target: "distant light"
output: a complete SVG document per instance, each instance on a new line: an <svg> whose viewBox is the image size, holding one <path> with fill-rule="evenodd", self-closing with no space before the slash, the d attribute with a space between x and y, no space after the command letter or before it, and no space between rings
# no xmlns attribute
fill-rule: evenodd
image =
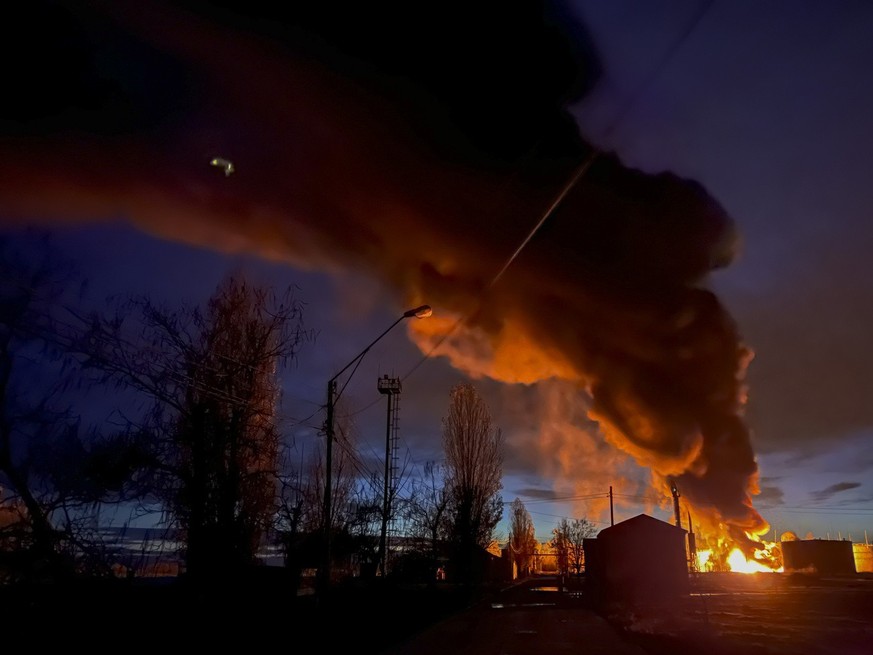
<svg viewBox="0 0 873 655"><path fill-rule="evenodd" d="M224 169L225 176L229 176L235 169L232 162L224 158L216 157L211 160L210 163L213 166L219 167Z"/></svg>

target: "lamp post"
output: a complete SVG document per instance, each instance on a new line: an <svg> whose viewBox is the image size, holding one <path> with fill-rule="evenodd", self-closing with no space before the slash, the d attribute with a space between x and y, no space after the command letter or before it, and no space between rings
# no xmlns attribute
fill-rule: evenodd
<svg viewBox="0 0 873 655"><path fill-rule="evenodd" d="M325 481L323 508L324 533L323 564L319 571L320 593L324 594L330 584L331 554L332 474L332 448L334 437L334 407L342 392L336 393L337 379L353 365L361 360L371 348L398 324L405 319L413 317L420 318L427 318L433 313L430 305L423 305L406 311L335 375L328 381L327 388L326 425L325 423L326 442Z"/></svg>

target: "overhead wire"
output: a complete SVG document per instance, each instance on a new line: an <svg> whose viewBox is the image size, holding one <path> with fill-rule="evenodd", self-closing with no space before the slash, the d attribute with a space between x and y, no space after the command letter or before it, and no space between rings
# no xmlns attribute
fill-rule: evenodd
<svg viewBox="0 0 873 655"><path fill-rule="evenodd" d="M537 503L546 503L570 501L581 500L588 500L608 498L608 492L601 492L603 493L581 496L571 496L526 500L522 501L525 505ZM503 505L510 505L513 501L504 501Z"/></svg>

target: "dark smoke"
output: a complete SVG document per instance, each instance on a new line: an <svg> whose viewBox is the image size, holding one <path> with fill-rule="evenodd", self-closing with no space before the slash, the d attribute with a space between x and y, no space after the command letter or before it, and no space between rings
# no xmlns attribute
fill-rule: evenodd
<svg viewBox="0 0 873 655"><path fill-rule="evenodd" d="M609 440L664 477L675 477L685 499L726 523L735 535L766 528L751 503L758 471L743 417L745 368L750 357L729 314L705 285L707 274L732 260L733 221L704 188L671 172L652 174L627 168L616 155L602 153L496 286L489 284L580 164L593 152L565 108L596 85L601 67L583 27L560 5L548 3L355 4L234 2L103 4L25 3L5 20L6 61L17 62L1 113L0 214L6 222L42 220L130 220L151 233L228 250L247 250L309 266L366 271L392 286L405 301L425 301L444 312L473 317L467 329L486 338L463 367L513 382L565 377L590 390L593 414ZM207 164L215 155L233 160L237 171L227 178ZM493 364L497 355L513 362L512 376ZM498 311L476 313L485 296ZM47 56L56 66L36 65Z"/></svg>

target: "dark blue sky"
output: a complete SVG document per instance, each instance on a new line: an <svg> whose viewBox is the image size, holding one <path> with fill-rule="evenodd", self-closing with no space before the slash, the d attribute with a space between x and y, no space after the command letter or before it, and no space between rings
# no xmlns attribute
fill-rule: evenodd
<svg viewBox="0 0 873 655"><path fill-rule="evenodd" d="M605 490L615 484L620 516L643 511L638 498L660 496L662 486L649 487L648 466L676 474L695 470L696 424L723 435L725 412L688 410L694 398L707 404L708 364L683 377L669 358L646 367L649 332L661 332L645 308L683 304L684 288L711 288L732 317L741 341L755 353L745 375L749 398L732 438L751 446L763 480L754 506L780 531L860 534L873 517L873 382L871 245L873 90L871 81L873 9L865 2L785 3L721 2L605 3L574 0L540 16L537 2L513 11L454 12L450 7L425 19L415 15L321 12L292 16L255 3L242 10L195 2L182 14L150 2L121 13L107 5L86 11L68 3L47 3L53 11L21 10L21 34L52 38L57 56L46 65L27 59L35 39L18 38L13 99L3 114L0 213L11 232L24 224L49 225L89 279L92 299L116 292L147 292L168 302L204 300L224 273L240 267L275 284L299 284L308 322L320 335L288 373L284 414L303 438L313 438L326 381L403 310L424 301L433 304L432 334L417 337L424 351L462 316L486 310L426 360L400 327L368 355L346 393L372 457L381 454L385 412L374 382L384 372L405 376L400 431L417 462L436 455L450 384L473 375L510 443L504 498L524 498L544 539L560 516L585 514L604 522ZM588 152L586 142L614 154L621 166L655 176L666 171L703 185L705 199L683 181L667 192L605 165L582 178L563 217L547 222L498 284L488 285ZM604 436L589 419L584 385L603 388L600 414L636 433L633 440ZM586 189L621 188L663 214L619 207ZM713 488L745 484L749 457L741 453L736 466L710 476ZM654 407L643 428L631 428L618 408L626 401ZM736 515L736 498L718 497L704 485L698 493ZM207 163L216 155L233 160L237 170L229 178ZM647 445L645 434L669 425L670 439ZM553 504L551 497L601 497Z"/></svg>

